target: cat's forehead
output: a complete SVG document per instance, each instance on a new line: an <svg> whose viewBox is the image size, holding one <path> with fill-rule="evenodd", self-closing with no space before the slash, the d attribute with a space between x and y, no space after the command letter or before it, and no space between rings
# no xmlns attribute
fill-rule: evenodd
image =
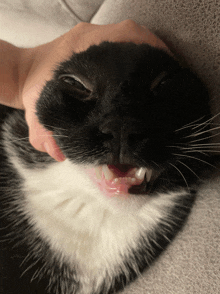
<svg viewBox="0 0 220 294"><path fill-rule="evenodd" d="M56 73L58 76L62 74L74 74L83 77L83 76L93 81L100 80L110 80L119 81L128 80L133 73L138 73L139 75L152 76L170 68L178 66L177 64L167 53L162 50L157 49L147 44L119 43L103 42L102 44L89 47L86 51L73 55L70 59L63 63L61 65Z"/></svg>

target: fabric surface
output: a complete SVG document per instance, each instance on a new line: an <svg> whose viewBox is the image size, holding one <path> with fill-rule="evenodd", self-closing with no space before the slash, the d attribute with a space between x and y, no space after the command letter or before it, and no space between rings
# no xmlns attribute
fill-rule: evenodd
<svg viewBox="0 0 220 294"><path fill-rule="evenodd" d="M220 1L216 0L165 0L161 1L155 0L70 0L62 1L56 0L50 1L0 0L0 37L19 46L34 46L51 40L65 32L79 22L84 21L100 24L115 23L129 18L145 25L165 41L181 60L183 57L190 67L203 79L210 91L212 113L216 114L220 112ZM187 223L181 232L155 264L138 279L121 293L126 294L215 294L220 293L220 179L218 174L201 187L198 197ZM220 123L219 115L216 119L216 123ZM220 140L218 136L213 139Z"/></svg>

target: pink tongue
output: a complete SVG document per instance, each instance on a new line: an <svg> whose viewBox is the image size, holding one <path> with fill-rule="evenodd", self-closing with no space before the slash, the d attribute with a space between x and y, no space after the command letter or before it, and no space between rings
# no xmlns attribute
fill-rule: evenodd
<svg viewBox="0 0 220 294"><path fill-rule="evenodd" d="M118 169L117 167L112 165L108 165L108 168L113 172L115 176L114 179L108 180L105 177L103 171L100 179L98 179L94 168L92 169L87 170L88 173L91 178L99 188L102 192L104 192L107 196L111 197L119 195L123 195L128 196L129 194L128 189L134 185L138 185L140 183L131 183L131 179L128 175L128 177L125 176L133 169L131 167L127 167L123 170Z"/></svg>

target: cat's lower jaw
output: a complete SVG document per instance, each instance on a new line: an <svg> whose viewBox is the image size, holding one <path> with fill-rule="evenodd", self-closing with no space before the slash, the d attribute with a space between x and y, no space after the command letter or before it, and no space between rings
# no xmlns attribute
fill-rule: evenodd
<svg viewBox="0 0 220 294"><path fill-rule="evenodd" d="M148 264L157 254L157 250L161 251L160 246L165 246L165 240L170 238L178 225L179 219L183 216L179 206L190 195L183 189L177 192L161 193L156 193L152 195L133 195L127 198L121 197L106 197L89 177L86 171L87 167L72 164L68 159L61 163L53 163L42 169L32 169L24 166L19 159L14 157L12 163L24 180L23 188L24 200L21 206L36 234L47 243L61 264L65 264L72 270L76 271L75 280L79 279L80 289L76 294L107 293L104 289L110 289L118 278L124 275L129 282L131 268L134 275L138 275L140 270L144 267L143 263ZM179 214L175 216L176 207Z"/></svg>

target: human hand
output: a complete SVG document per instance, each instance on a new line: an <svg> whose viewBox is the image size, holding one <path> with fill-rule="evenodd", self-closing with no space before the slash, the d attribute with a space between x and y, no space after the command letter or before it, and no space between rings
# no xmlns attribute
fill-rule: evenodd
<svg viewBox="0 0 220 294"><path fill-rule="evenodd" d="M51 79L55 68L59 63L69 58L74 52L76 53L84 51L92 45L97 45L104 41L119 42L132 42L138 44L143 43L147 43L153 46L169 51L165 44L147 29L131 20L127 20L117 24L101 25L95 25L87 23L80 23L68 32L51 42L34 48L25 49L21 49L20 68L20 85L19 106L25 109L26 118L29 128L29 139L31 144L39 151L46 152L57 161L62 161L66 159L52 136L52 132L45 129L39 122L35 112L35 105L41 91L46 81Z"/></svg>

